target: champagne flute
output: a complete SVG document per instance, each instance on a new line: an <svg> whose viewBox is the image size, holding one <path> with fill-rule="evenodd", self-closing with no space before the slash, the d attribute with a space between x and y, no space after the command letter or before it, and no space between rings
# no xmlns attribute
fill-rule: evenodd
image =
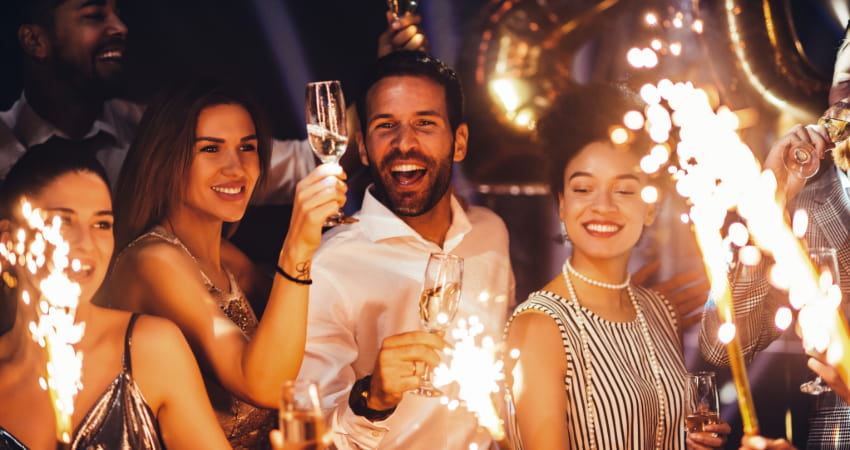
<svg viewBox="0 0 850 450"><path fill-rule="evenodd" d="M456 313L462 288L463 258L455 255L444 253L431 253L425 271L425 278L419 304L420 319L424 328L431 333L443 334L449 327ZM419 395L432 397L442 395L441 391L432 384L432 371L430 367L423 372L421 386L413 392Z"/></svg>
<svg viewBox="0 0 850 450"><path fill-rule="evenodd" d="M324 418L321 407L318 385L315 381L298 379L284 381L282 385L279 415L279 427L283 436L285 450L317 450L326 448L328 444L326 440Z"/></svg>
<svg viewBox="0 0 850 450"><path fill-rule="evenodd" d="M686 374L686 386L684 410L686 419L686 428L688 433L699 432L704 431L704 425L715 424L720 422L718 397L715 373L702 371L693 373Z"/></svg>
<svg viewBox="0 0 850 450"><path fill-rule="evenodd" d="M323 163L336 164L344 153L348 142L347 126L345 116L345 103L340 81L322 81L307 84L305 106L308 138L313 151ZM358 220L348 217L340 210L327 218L324 225L328 227L343 224L356 222Z"/></svg>
<svg viewBox="0 0 850 450"><path fill-rule="evenodd" d="M815 147L811 143L801 142L795 144L787 150L783 157L783 162L787 170L793 174L805 179L809 178L816 174L819 168L819 159L814 156ZM831 141L836 144L850 137L850 128L847 121L829 117L821 117L818 122L818 125L823 126L826 130Z"/></svg>
<svg viewBox="0 0 850 450"><path fill-rule="evenodd" d="M809 255L813 263L817 268L820 275L828 272L832 278L832 284L839 285L839 275L836 250L833 248L814 248L809 250ZM801 392L812 395L819 395L832 390L829 385L824 382L820 376L817 377L800 385Z"/></svg>
<svg viewBox="0 0 850 450"><path fill-rule="evenodd" d="M389 11L397 18L398 18L406 14L406 13L415 14L420 0L388 0L386 1Z"/></svg>

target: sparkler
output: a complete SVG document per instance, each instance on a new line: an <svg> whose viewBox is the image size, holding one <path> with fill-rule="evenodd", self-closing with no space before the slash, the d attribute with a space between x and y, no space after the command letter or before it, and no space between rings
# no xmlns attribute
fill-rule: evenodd
<svg viewBox="0 0 850 450"><path fill-rule="evenodd" d="M512 449L511 445L507 438L502 417L494 400L500 394L509 395L501 389L505 378L503 362L500 357L502 348L501 342L486 334L484 325L477 316L471 316L467 319L460 319L450 332L454 344L452 348L446 350L449 364L443 363L434 369L434 384L439 387L457 382L458 389L454 399L444 395L440 401L451 410L462 406L474 414L480 426L485 428L501 449Z"/></svg>
<svg viewBox="0 0 850 450"><path fill-rule="evenodd" d="M28 305L34 300L38 316L36 321L30 322L28 327L34 341L46 351L47 359L43 374L39 379L40 386L48 392L54 411L57 439L64 443L70 443L72 430L71 421L74 409L74 398L81 388L82 354L74 350L73 345L79 342L84 332L84 323L74 323L80 290L79 285L70 281L64 272L70 265L79 264L78 260L69 263L69 246L60 235L61 220L56 216L50 224L45 223L38 209L33 209L29 203L23 202L21 210L28 227L17 230L15 241L7 246L0 245L0 254L9 266L17 266L37 277L47 268L48 274L38 281L38 291L34 297L26 289L22 293L22 301Z"/></svg>
<svg viewBox="0 0 850 450"><path fill-rule="evenodd" d="M773 255L776 262L772 270L771 282L788 290L792 306L800 310L799 321L804 339L820 351L826 351L828 361L837 366L842 379L848 383L850 370L850 333L838 309L841 293L828 276L819 275L798 236L786 223L784 206L776 201L776 180L771 172L762 172L759 163L737 134L740 118L726 108L712 109L705 92L694 88L691 83L675 83L663 79L656 85L646 84L640 94L648 104L645 129L655 142L664 143L670 138L674 127L678 127L679 141L676 148L678 167L672 166L669 171L676 183L679 194L691 201L692 206L689 214L711 284L711 293L722 321L719 337L726 344L746 434L757 434L758 425L740 345L735 333L733 304L726 269L730 241L737 241L739 246L748 240L732 234L748 233L760 248ZM724 238L721 231L728 211L736 208L747 224L730 227L730 238ZM657 171L665 162L663 158L651 155L640 164L648 174ZM777 315L777 324L787 323L788 310L781 310ZM646 67L647 63L634 63L634 53L630 59L634 67ZM697 33L701 32L701 24L695 22L691 29ZM679 55L671 43L671 55ZM652 48L658 48L662 44L653 42Z"/></svg>

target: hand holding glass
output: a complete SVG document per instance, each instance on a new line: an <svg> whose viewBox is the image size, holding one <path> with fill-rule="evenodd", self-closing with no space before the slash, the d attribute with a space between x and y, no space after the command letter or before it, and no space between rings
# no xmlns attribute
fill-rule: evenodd
<svg viewBox="0 0 850 450"><path fill-rule="evenodd" d="M425 278L419 304L420 319L423 326L428 332L442 334L448 329L456 313L462 289L463 259L458 256L445 253L431 253L425 272ZM431 369L427 368L423 376L419 389L413 392L425 396L437 396L442 394L433 384L431 378Z"/></svg>
<svg viewBox="0 0 850 450"><path fill-rule="evenodd" d="M285 450L316 450L326 448L328 443L326 441L324 419L321 407L319 391L316 382L308 380L289 380L284 382L282 386L281 401L279 413L279 427L282 434Z"/></svg>
<svg viewBox="0 0 850 450"><path fill-rule="evenodd" d="M700 432L704 431L704 425L715 424L720 422L718 397L715 374L714 372L697 372L686 374L686 379L685 402L684 409L686 420L687 433Z"/></svg>
<svg viewBox="0 0 850 450"><path fill-rule="evenodd" d="M806 179L811 177L817 173L819 169L819 159L814 155L815 147L811 143L805 142L798 142L793 145L787 150L783 156L783 162L787 170L791 173L801 178ZM818 122L819 125L825 128L833 144L837 144L842 141L847 139L850 128L847 121L828 117L821 117Z"/></svg>
<svg viewBox="0 0 850 450"><path fill-rule="evenodd" d="M406 13L415 14L418 6L419 0L387 0L386 2L389 10L396 18L400 17L406 14Z"/></svg>
<svg viewBox="0 0 850 450"><path fill-rule="evenodd" d="M809 250L809 255L818 272L822 277L824 273L829 273L832 278L832 284L839 285L839 276L836 250L832 248L814 248ZM819 375L815 379L801 384L800 388L801 392L812 395L819 395L825 392L831 391L830 386L824 382Z"/></svg>
<svg viewBox="0 0 850 450"><path fill-rule="evenodd" d="M305 105L308 139L314 152L323 163L332 164L337 164L346 149L348 138L347 125L345 115L346 108L343 93L339 81L321 81L307 84ZM355 222L357 220L346 216L340 209L327 219L324 225L329 226Z"/></svg>

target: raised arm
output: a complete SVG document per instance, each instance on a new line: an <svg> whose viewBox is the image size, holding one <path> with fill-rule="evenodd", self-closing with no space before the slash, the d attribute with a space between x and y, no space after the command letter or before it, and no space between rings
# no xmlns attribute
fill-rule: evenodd
<svg viewBox="0 0 850 450"><path fill-rule="evenodd" d="M144 243L130 249L121 256L113 271L112 298L120 302L118 307L166 317L176 323L185 335L203 368L211 370L224 387L239 397L256 405L272 408L276 407L280 383L297 375L303 357L309 289L308 284L293 282L276 273L264 316L250 341L234 323L221 311L203 284L197 264L182 250L164 241ZM322 222L344 202L345 185L338 177L340 173L337 166L322 165L298 184L290 230L278 259L278 267L295 279L309 280L312 255L320 242Z"/></svg>
<svg viewBox="0 0 850 450"><path fill-rule="evenodd" d="M555 322L546 314L535 311L526 311L516 316L509 326L507 336L508 349L519 349L520 355L513 367L508 367L509 381L516 407L516 418L524 448L532 449L543 448L571 448L567 431L568 403L564 383L567 370L567 364L560 331Z"/></svg>

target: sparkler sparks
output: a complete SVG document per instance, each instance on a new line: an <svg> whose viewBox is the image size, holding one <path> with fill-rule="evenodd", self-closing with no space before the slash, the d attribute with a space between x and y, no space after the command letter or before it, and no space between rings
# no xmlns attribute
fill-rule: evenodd
<svg viewBox="0 0 850 450"><path fill-rule="evenodd" d="M442 398L441 401L451 409L460 406L464 407L475 415L480 426L485 427L495 441L504 441L506 437L503 420L498 407L494 400L502 390L502 383L505 378L503 369L504 365L500 357L502 348L501 343L485 333L485 328L476 315L465 319L459 319L455 327L450 331L452 340L456 344L450 349L446 350L449 360L448 364L442 364L434 369L434 385L443 386L456 382L458 386L457 399Z"/></svg>
<svg viewBox="0 0 850 450"><path fill-rule="evenodd" d="M60 232L61 222L57 216L50 224L45 223L38 209L33 209L29 203L23 202L21 211L29 229L21 228L15 233L15 242L5 246L0 245L0 257L10 266L18 266L37 278L47 269L47 275L37 281L38 289L34 296L26 290L21 293L23 303L29 306L34 299L38 316L36 321L29 323L28 327L34 341L46 351L47 361L43 376L39 378L39 383L49 394L54 410L57 440L66 443L70 443L72 430L71 419L74 409L74 398L81 388L82 354L74 350L73 345L81 340L84 330L84 323L74 323L80 290L79 286L68 279L64 272L69 266L69 246L62 238Z"/></svg>
<svg viewBox="0 0 850 450"><path fill-rule="evenodd" d="M742 247L738 264L758 264L760 258L751 255L758 249L745 245L751 237L756 245L774 257L775 264L771 269L770 281L779 288L788 289L792 307L800 310L799 321L806 345L827 353L827 358L832 364L839 363L839 371L846 383L850 360L844 349L850 348L847 326L837 309L841 293L831 278L819 275L800 240L808 223L806 214L795 214L794 231L786 224L784 205L776 201L777 181L770 171L762 172L759 162L737 134L740 118L726 107L712 108L707 94L690 83L675 83L667 79L641 87L641 96L647 102L645 130L655 142L662 143L677 135L676 165L671 165L668 171L675 182L677 192L690 201L691 207L687 218L692 224L711 283L711 293L723 321L719 336L728 348L746 434L755 434L758 428L739 343L735 335L731 295L726 271L731 244ZM736 209L747 225L736 223L729 230L729 236L724 237L722 231L727 213ZM791 312L786 309L777 314L777 327L788 327ZM648 173L657 172L661 165L646 161L641 166ZM634 53L626 58L637 68L646 66L634 58ZM677 28L683 28L682 17L677 15L672 24ZM697 33L702 32L702 23L694 22L690 29Z"/></svg>

